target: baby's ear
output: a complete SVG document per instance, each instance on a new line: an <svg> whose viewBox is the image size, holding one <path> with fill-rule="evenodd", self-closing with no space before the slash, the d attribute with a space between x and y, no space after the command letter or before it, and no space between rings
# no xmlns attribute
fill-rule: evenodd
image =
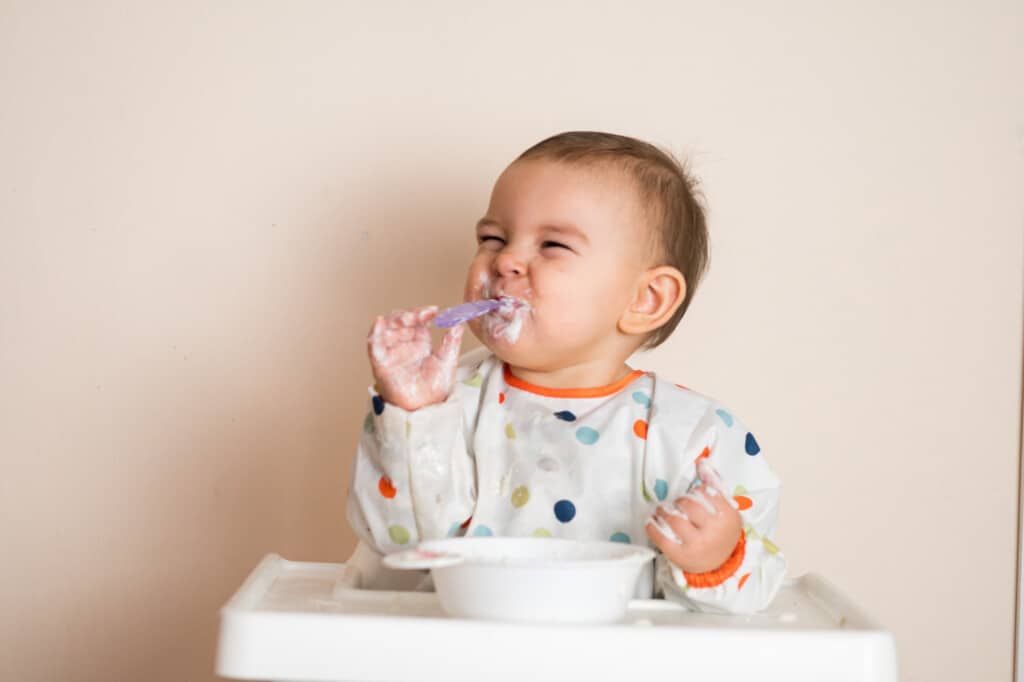
<svg viewBox="0 0 1024 682"><path fill-rule="evenodd" d="M646 271L639 281L633 298L630 304L620 317L618 327L621 332L632 335L646 334L666 324L682 303L686 292L686 281L679 269L669 266L660 266Z"/></svg>

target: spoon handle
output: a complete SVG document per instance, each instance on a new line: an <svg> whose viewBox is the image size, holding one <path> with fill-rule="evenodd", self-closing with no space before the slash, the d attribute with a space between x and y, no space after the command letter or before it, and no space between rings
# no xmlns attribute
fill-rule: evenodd
<svg viewBox="0 0 1024 682"><path fill-rule="evenodd" d="M459 304L441 311L435 318L435 325L442 328L451 327L468 321L497 309L502 305L502 301L495 299L486 299Z"/></svg>

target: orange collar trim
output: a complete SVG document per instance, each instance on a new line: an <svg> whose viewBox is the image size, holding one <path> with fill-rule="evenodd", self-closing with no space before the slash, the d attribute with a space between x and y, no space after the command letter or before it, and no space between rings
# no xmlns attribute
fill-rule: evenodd
<svg viewBox="0 0 1024 682"><path fill-rule="evenodd" d="M605 386L590 388L549 388L533 384L516 377L512 374L508 364L504 362L503 369L504 379L509 386L528 392L548 397L565 398L594 398L610 396L616 393L640 376L647 374L642 370L636 370L614 383Z"/></svg>

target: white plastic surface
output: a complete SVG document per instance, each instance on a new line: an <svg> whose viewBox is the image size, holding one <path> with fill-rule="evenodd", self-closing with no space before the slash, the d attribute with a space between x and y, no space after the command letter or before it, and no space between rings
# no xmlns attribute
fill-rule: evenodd
<svg viewBox="0 0 1024 682"><path fill-rule="evenodd" d="M653 561L656 555L651 549L630 544L549 538L472 537L426 541L417 548L385 556L382 563L393 568L430 568L437 596L444 611L450 615L502 621L552 623L611 623L623 620L644 566Z"/></svg>
<svg viewBox="0 0 1024 682"><path fill-rule="evenodd" d="M299 682L314 681L514 680L611 681L646 679L668 680L788 682L895 682L898 678L894 639L821 578L811 574L789 581L768 610L752 616L725 616L691 613L665 600L632 600L624 623L609 625L529 625L450 618L444 614L435 594L418 592L377 592L335 587L344 574L344 565L290 562L271 554L261 562L222 611L216 672L227 678Z"/></svg>

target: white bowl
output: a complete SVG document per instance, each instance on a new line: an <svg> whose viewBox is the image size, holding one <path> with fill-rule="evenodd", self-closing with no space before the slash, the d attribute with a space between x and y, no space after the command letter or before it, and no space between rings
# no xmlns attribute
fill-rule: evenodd
<svg viewBox="0 0 1024 682"><path fill-rule="evenodd" d="M656 553L644 547L614 542L596 542L546 538L475 537L425 541L415 549L386 556L385 564L398 569L430 569L439 600L444 610L451 616L521 622L606 623L622 620L643 568L654 559Z"/></svg>

